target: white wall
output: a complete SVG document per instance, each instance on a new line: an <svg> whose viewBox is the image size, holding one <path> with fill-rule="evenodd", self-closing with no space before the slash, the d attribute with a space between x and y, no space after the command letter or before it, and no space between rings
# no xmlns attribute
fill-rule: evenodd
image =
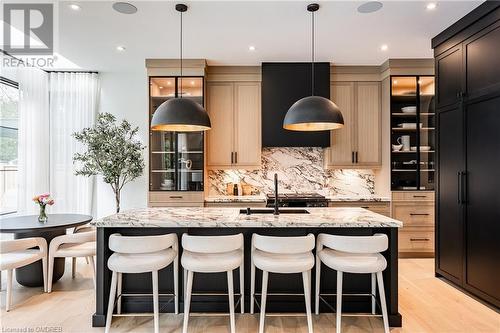
<svg viewBox="0 0 500 333"><path fill-rule="evenodd" d="M118 122L125 118L134 126L139 126L139 135L144 145L148 146L148 87L146 71L132 72L100 72L101 84L101 94L99 112L108 112L116 115ZM147 206L147 194L148 190L147 177L148 149L144 149L144 157L146 164L143 175L132 182L125 185L122 191L121 200L121 210ZM115 213L115 204L114 195L109 184L104 183L102 179L98 179L96 186L94 198L94 218L100 218Z"/></svg>

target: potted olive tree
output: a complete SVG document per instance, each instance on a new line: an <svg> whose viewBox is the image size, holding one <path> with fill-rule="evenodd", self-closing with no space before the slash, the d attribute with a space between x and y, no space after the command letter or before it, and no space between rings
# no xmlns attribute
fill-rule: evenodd
<svg viewBox="0 0 500 333"><path fill-rule="evenodd" d="M125 120L117 124L115 116L109 113L100 113L97 118L96 124L90 128L86 128L79 132L73 134L74 138L86 146L86 151L81 153L76 153L73 158L74 163L77 167L76 175L81 175L89 177L96 175L102 175L104 182L110 184L115 196L116 206L116 212L120 212L120 194L124 185L140 176L143 172L145 164L143 159L142 152L145 147L137 138L138 127L133 128L129 122Z"/></svg>

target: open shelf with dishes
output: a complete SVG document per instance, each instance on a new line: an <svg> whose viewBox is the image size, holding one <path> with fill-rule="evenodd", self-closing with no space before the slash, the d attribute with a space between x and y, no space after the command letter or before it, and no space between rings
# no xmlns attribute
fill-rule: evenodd
<svg viewBox="0 0 500 333"><path fill-rule="evenodd" d="M149 191L203 191L204 167L204 132L172 132L150 131ZM178 97L188 98L202 105L204 104L204 77L188 77L169 76L165 77L149 77L150 101L150 121L158 106L170 99Z"/></svg>
<svg viewBox="0 0 500 333"><path fill-rule="evenodd" d="M390 99L391 115L391 187L392 191L405 190L434 190L435 158L435 121L434 93L435 85L433 76L391 76L391 95Z"/></svg>

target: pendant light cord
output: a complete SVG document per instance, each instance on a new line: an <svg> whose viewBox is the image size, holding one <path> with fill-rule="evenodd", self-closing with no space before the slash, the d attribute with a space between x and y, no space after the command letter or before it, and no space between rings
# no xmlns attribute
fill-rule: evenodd
<svg viewBox="0 0 500 333"><path fill-rule="evenodd" d="M183 73L183 52L182 54L183 48L183 23L182 19L183 13L181 10L180 15L180 79L181 83L180 92L180 98L182 98L182 89L183 77L182 79Z"/></svg>
<svg viewBox="0 0 500 333"><path fill-rule="evenodd" d="M315 44L314 46L315 35L315 31L314 22L315 24L314 17L315 14L313 10L312 15L312 49L311 56L312 60L311 67L311 75L312 79L311 92L311 96L314 96L314 63L315 57L314 50Z"/></svg>

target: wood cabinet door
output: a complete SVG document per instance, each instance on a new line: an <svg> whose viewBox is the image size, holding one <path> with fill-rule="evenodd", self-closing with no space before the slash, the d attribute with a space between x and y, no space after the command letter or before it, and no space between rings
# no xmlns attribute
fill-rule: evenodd
<svg viewBox="0 0 500 333"><path fill-rule="evenodd" d="M466 163L467 167L466 188L467 197L466 208L466 264L465 285L482 293L483 297L497 306L500 306L500 244L499 240L500 230L500 199L499 190L500 182L498 177L500 161L500 93L495 96L471 103L466 106L467 132L467 141L466 148L467 154Z"/></svg>
<svg viewBox="0 0 500 333"><path fill-rule="evenodd" d="M327 163L327 167L335 167L352 166L354 163L354 133L356 125L355 120L354 82L332 82L330 88L330 98L339 108L343 116L345 127L331 131L331 142L329 150L329 155Z"/></svg>
<svg viewBox="0 0 500 333"><path fill-rule="evenodd" d="M459 172L463 172L465 163L464 148L463 112L461 106L444 110L438 110L438 129L437 133L438 163L438 169L436 213L436 268L438 273L444 275L459 285L463 279L464 238L464 210L460 200L460 176Z"/></svg>
<svg viewBox="0 0 500 333"><path fill-rule="evenodd" d="M233 116L234 103L233 96L234 87L233 83L227 82L207 83L207 111L210 117L212 128L207 133L207 165L211 167L216 167L231 166L232 162L233 142L234 129Z"/></svg>
<svg viewBox="0 0 500 333"><path fill-rule="evenodd" d="M436 106L439 108L456 104L460 101L460 94L463 90L462 49L461 45L452 48L435 59L436 87Z"/></svg>
<svg viewBox="0 0 500 333"><path fill-rule="evenodd" d="M482 30L464 42L464 49L466 61L466 72L467 98L471 99L500 91L500 57L499 53L500 45L500 21Z"/></svg>
<svg viewBox="0 0 500 333"><path fill-rule="evenodd" d="M376 167L381 165L381 91L380 82L360 82L355 84L356 90L356 153L356 165Z"/></svg>
<svg viewBox="0 0 500 333"><path fill-rule="evenodd" d="M261 89L260 82L239 82L234 84L234 129L234 150L236 154L234 163L239 166L251 166L260 167L261 163L261 96L260 98Z"/></svg>

